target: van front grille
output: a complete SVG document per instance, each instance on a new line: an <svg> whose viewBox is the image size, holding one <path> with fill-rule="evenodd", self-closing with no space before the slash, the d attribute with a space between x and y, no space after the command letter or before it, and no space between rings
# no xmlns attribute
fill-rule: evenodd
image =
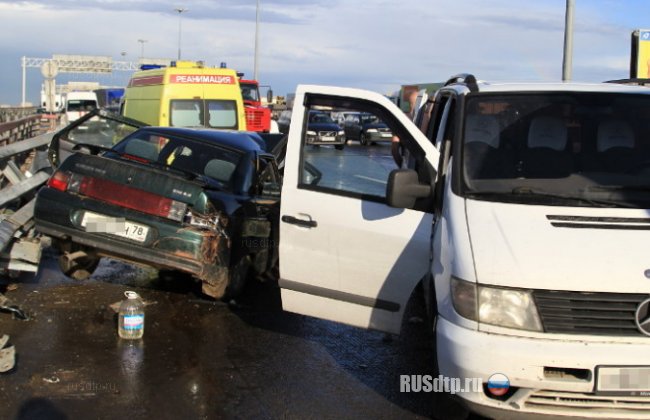
<svg viewBox="0 0 650 420"><path fill-rule="evenodd" d="M644 396L599 396L592 393L583 393L562 391L536 390L525 400L525 407L530 410L548 413L556 410L564 414L572 414L578 416L589 416L588 410L594 410L604 418L637 418L650 419L650 397Z"/></svg>
<svg viewBox="0 0 650 420"><path fill-rule="evenodd" d="M638 329L635 319L636 311L639 304L650 297L649 294L597 293L537 290L533 294L543 325L545 332L551 333L574 334L619 336L645 336Z"/></svg>

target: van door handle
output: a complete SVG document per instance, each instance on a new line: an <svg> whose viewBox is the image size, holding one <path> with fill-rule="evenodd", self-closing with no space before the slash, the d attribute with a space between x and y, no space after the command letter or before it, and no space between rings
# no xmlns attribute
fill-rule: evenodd
<svg viewBox="0 0 650 420"><path fill-rule="evenodd" d="M317 227L317 222L313 220L306 220L295 218L297 217L287 215L283 215L281 218L282 221L289 224L294 224L302 227L313 228Z"/></svg>

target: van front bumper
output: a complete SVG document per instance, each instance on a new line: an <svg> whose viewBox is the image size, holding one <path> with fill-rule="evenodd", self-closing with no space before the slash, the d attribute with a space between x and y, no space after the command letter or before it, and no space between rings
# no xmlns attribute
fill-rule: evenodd
<svg viewBox="0 0 650 420"><path fill-rule="evenodd" d="M490 417L507 418L532 418L565 416L591 418L650 419L650 396L607 396L594 393L598 366L634 367L650 366L650 337L637 343L624 342L619 338L602 337L602 341L580 340L580 335L568 340L521 337L482 332L461 327L440 317L437 324L437 349L440 374L452 378L481 378L481 382L486 383L493 374L500 373L507 376L511 386L519 389L504 400L492 398L483 391L457 393L463 403L476 412ZM579 377L561 374L574 369L585 374Z"/></svg>

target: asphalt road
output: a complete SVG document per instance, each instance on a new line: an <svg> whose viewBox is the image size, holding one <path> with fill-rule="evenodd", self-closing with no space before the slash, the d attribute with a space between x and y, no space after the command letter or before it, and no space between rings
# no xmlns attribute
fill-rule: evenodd
<svg viewBox="0 0 650 420"><path fill-rule="evenodd" d="M373 146L361 146L355 141L349 141L345 148L340 151L331 146L305 146L305 159L323 174L317 183L318 186L384 197L389 173L397 167L391 154L390 143L386 142L378 143Z"/></svg>
<svg viewBox="0 0 650 420"><path fill-rule="evenodd" d="M395 337L283 312L280 305L278 289L271 285L256 285L248 288L244 297L228 304L212 300L201 295L197 284L186 278L174 277L110 260L103 260L97 273L88 281L76 282L66 278L57 270L53 255L45 258L37 277L23 279L8 288L9 280L0 278L0 291L30 314L29 321L13 320L10 314L0 312L0 334L9 334L17 352L17 364L13 370L0 376L0 419L17 419L132 418L259 418L263 419L350 418L396 419L411 418L464 418L464 410L435 393L399 393L399 374L430 374L433 361L430 336L421 320L425 314L418 298L412 299L401 336ZM130 342L117 338L116 313L108 306L122 299L124 290L135 290L147 301L145 334L141 341Z"/></svg>

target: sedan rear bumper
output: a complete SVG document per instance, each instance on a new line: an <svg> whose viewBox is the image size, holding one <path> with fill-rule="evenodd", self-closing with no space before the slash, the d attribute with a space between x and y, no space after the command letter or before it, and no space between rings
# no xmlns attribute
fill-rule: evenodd
<svg viewBox="0 0 650 420"><path fill-rule="evenodd" d="M79 244L90 247L96 250L98 254L134 262L142 263L160 268L179 270L199 277L205 270L205 264L195 259L176 255L170 252L151 249L129 244L124 241L106 236L99 238L96 234L84 232L78 229L66 227L37 219L36 224L37 230L54 238Z"/></svg>

